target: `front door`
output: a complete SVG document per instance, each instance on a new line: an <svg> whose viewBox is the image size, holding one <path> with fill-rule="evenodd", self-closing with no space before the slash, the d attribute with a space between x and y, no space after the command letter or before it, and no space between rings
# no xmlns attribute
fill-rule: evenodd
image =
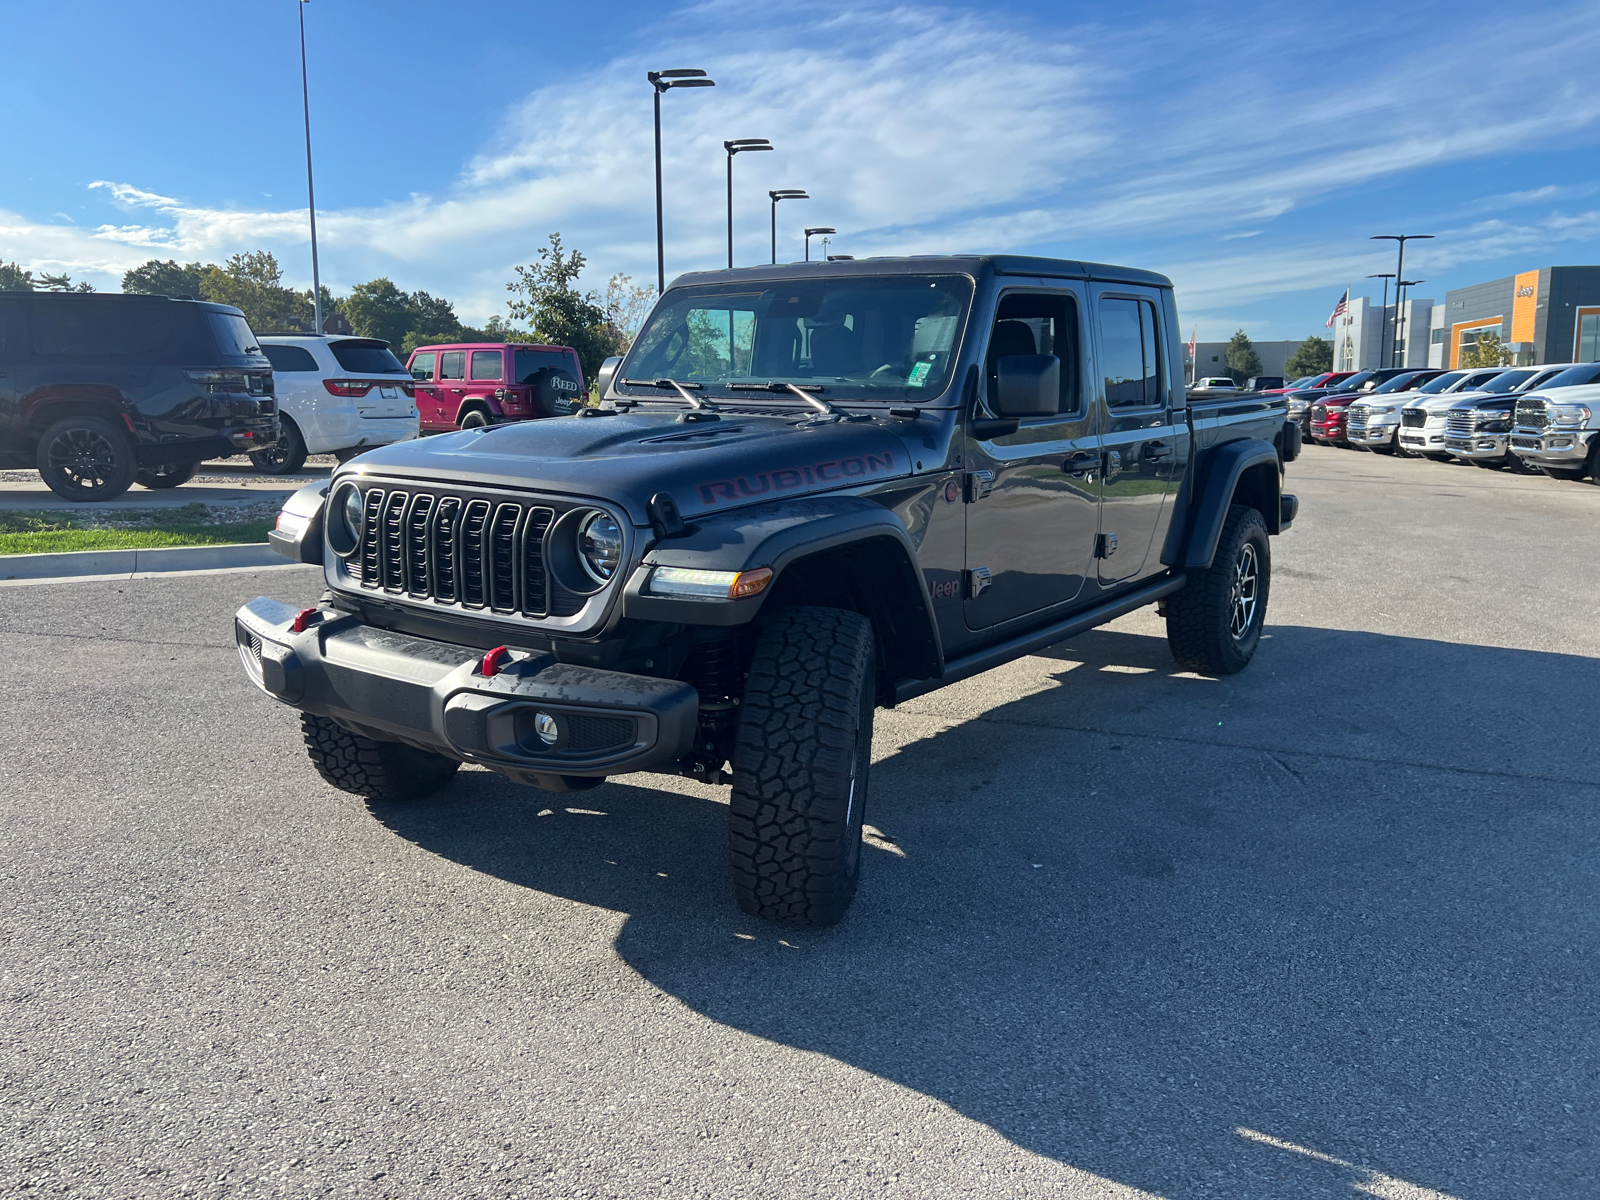
<svg viewBox="0 0 1600 1200"><path fill-rule="evenodd" d="M1178 466L1188 451L1183 409L1177 408L1161 296L1155 289L1092 284L1098 352L1097 391L1105 413L1102 426L1103 476L1098 579L1102 587L1115 585L1159 570L1159 548L1152 550Z"/></svg>
<svg viewBox="0 0 1600 1200"><path fill-rule="evenodd" d="M437 423L438 401L435 391L434 378L436 362L436 351L414 353L408 366L414 382L416 404L422 430L432 429Z"/></svg>
<svg viewBox="0 0 1600 1200"><path fill-rule="evenodd" d="M1000 299L976 396L970 397L964 456L967 524L966 623L972 629L982 629L1076 599L1091 571L1100 494L1100 461L1094 393L1087 385L1085 293L1076 285L1009 290ZM996 420L988 400L994 395L997 359L1007 355L1054 354L1061 362L1059 410L1051 415L1022 419L1012 431Z"/></svg>

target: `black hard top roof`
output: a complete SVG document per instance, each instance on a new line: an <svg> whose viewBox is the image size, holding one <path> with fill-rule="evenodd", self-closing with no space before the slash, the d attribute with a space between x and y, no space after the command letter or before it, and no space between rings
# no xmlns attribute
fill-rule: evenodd
<svg viewBox="0 0 1600 1200"><path fill-rule="evenodd" d="M241 310L234 306L186 298L137 293L57 292L35 290L31 291L0 291L0 302L88 303L168 303L190 305L208 311L243 315Z"/></svg>
<svg viewBox="0 0 1600 1200"><path fill-rule="evenodd" d="M765 280L786 281L807 279L912 274L966 274L978 279L988 275L1089 279L1169 288L1173 285L1165 275L1140 269L1104 264L1021 255L930 255L864 258L830 262L816 261L684 273L672 280L671 286L682 284L750 283Z"/></svg>

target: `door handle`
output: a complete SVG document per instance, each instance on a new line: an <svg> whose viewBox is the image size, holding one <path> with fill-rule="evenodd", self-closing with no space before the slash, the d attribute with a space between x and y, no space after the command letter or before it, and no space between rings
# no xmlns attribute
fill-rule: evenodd
<svg viewBox="0 0 1600 1200"><path fill-rule="evenodd" d="M1153 441L1145 443L1142 454L1145 459L1151 461L1157 461L1172 457L1174 448L1168 443L1161 441Z"/></svg>
<svg viewBox="0 0 1600 1200"><path fill-rule="evenodd" d="M1069 456L1062 464L1062 468L1065 473L1075 475L1083 475L1092 474L1100 468L1100 454L1078 451Z"/></svg>

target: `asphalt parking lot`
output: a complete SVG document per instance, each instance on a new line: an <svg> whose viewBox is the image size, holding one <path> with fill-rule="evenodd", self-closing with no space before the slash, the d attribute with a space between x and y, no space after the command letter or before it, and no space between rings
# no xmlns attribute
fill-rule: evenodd
<svg viewBox="0 0 1600 1200"><path fill-rule="evenodd" d="M233 655L229 616L253 594L312 599L320 585L306 568L0 589L4 913L0 917L0 1193L10 1196L717 1197L1219 1197L1556 1198L1600 1193L1600 824L1592 734L1600 711L1600 487L1312 447L1290 471L1302 519L1275 543L1267 638L1249 671L1224 681L1177 674L1153 610L879 716L863 889L843 926L798 932L744 918L727 897L721 850L723 790L647 775L570 796L531 792L478 769L419 806L371 805L322 785L299 750L295 715L248 687Z"/></svg>

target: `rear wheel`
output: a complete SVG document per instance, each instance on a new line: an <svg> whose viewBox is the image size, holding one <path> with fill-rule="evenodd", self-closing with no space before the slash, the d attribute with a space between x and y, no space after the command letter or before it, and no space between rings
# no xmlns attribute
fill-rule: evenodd
<svg viewBox="0 0 1600 1200"><path fill-rule="evenodd" d="M379 800L398 801L421 799L436 792L448 784L460 765L457 760L394 742L377 741L350 732L326 717L302 712L301 717L303 739L311 761L326 782L348 793Z"/></svg>
<svg viewBox="0 0 1600 1200"><path fill-rule="evenodd" d="M491 423L488 415L484 410L475 408L462 415L459 424L460 429L475 429L488 427Z"/></svg>
<svg viewBox="0 0 1600 1200"><path fill-rule="evenodd" d="M1270 587L1270 550L1265 522L1257 509L1233 504L1210 567L1190 574L1186 586L1167 601L1168 644L1176 660L1188 670L1214 675L1233 674L1247 666L1258 645L1266 611Z"/></svg>
<svg viewBox="0 0 1600 1200"><path fill-rule="evenodd" d="M197 473L199 462L190 462L179 464L164 464L153 467L139 469L136 473L136 481L145 488L158 490L174 488L188 482Z"/></svg>
<svg viewBox="0 0 1600 1200"><path fill-rule="evenodd" d="M841 920L856 891L872 744L875 647L871 623L857 613L832 608L804 607L782 610L765 623L755 649L742 699L733 760L733 783L728 820L728 858L731 885L740 908L752 915L800 924L829 925Z"/></svg>
<svg viewBox="0 0 1600 1200"><path fill-rule="evenodd" d="M269 449L250 453L248 457L257 470L268 475L280 476L296 474L303 468L307 457L307 449L297 426L287 418L281 418L279 441Z"/></svg>
<svg viewBox="0 0 1600 1200"><path fill-rule="evenodd" d="M45 430L36 448L36 466L45 484L60 497L76 502L101 502L113 500L127 491L135 480L136 464L133 440L124 429L106 418L82 415L65 418Z"/></svg>

